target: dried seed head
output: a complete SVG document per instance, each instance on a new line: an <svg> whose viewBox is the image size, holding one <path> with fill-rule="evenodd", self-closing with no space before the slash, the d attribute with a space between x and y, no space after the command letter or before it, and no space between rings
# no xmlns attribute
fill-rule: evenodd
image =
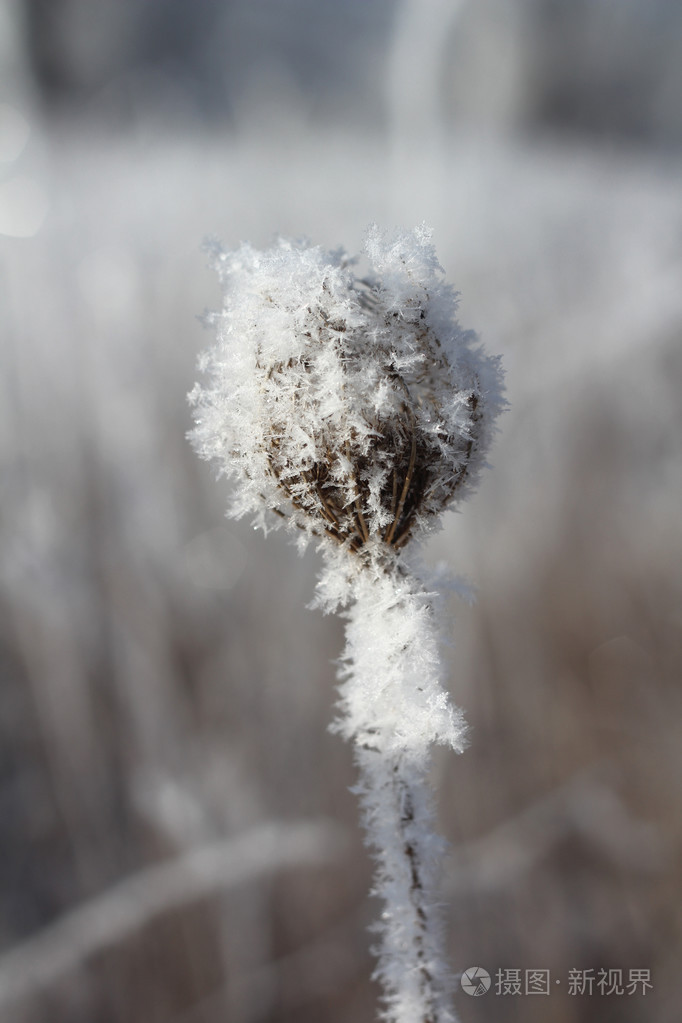
<svg viewBox="0 0 682 1023"><path fill-rule="evenodd" d="M264 254L245 246L233 253L215 252L215 262L224 285L224 310L217 316L218 342L201 363L212 375L208 388L196 387L191 397L197 408L193 439L202 457L217 458L221 469L238 480L233 514L255 511L261 526L284 521L301 528L305 535L329 538L355 552L398 551L474 485L493 432L494 419L502 407L500 363L480 352L471 333L462 332L455 319L456 297L445 283L426 229L388 239L372 228L365 247L374 273L360 279L353 274L353 263L342 254L282 241Z"/></svg>

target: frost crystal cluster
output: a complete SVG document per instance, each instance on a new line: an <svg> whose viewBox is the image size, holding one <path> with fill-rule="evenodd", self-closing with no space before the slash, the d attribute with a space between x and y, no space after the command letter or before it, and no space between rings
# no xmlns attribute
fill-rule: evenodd
<svg viewBox="0 0 682 1023"><path fill-rule="evenodd" d="M414 568L407 545L432 531L443 510L461 500L477 482L503 404L501 368L456 321L456 295L445 281L426 227L389 237L371 227L364 247L370 270L358 276L356 261L341 253L283 240L264 253L244 244L233 253L213 248L213 262L223 284L223 310L211 317L218 340L199 362L209 381L192 391L196 425L191 436L198 452L234 480L231 515L252 514L263 529L285 525L304 543L315 537L326 557L317 602L328 610L343 606L348 623L336 730L355 743L365 824L378 866L376 892L385 899L377 975L384 985L385 1017L398 1023L446 1023L454 1018L449 1007L449 982L433 900L441 841L433 835L427 776L430 747L435 741L462 749L463 723L442 685L434 602Z"/></svg>

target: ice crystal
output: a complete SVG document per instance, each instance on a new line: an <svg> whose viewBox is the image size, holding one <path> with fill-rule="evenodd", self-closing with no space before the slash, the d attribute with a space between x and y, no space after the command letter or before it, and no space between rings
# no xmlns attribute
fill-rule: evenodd
<svg viewBox="0 0 682 1023"><path fill-rule="evenodd" d="M481 352L472 333L461 330L456 319L456 295L445 282L426 228L388 238L372 227L365 244L371 271L360 277L355 274L356 262L341 252L326 252L319 247L282 240L265 253L244 245L232 253L216 248L212 257L224 287L224 306L215 319L218 343L202 360L210 382L193 390L197 424L193 441L202 457L216 459L222 471L237 481L231 510L236 516L251 512L265 529L285 523L306 535L329 539L365 557L399 551L413 535L422 534L444 509L466 495L478 478L501 404L499 363Z"/></svg>
<svg viewBox="0 0 682 1023"><path fill-rule="evenodd" d="M360 777L357 792L377 869L375 893L384 899L376 976L383 982L384 1017L392 1023L452 1023L451 982L435 900L440 841L433 833L428 780L430 746L439 742L461 751L465 724L443 688L434 602L404 550L410 540L426 536L447 507L457 504L477 482L503 404L500 362L483 353L473 333L461 330L456 318L456 293L445 283L427 228L389 237L371 227L364 247L370 270L360 277L355 259L306 244L282 240L264 253L244 244L233 253L213 248L213 261L223 283L223 310L211 318L218 339L200 363L209 381L192 392L196 423L192 436L196 449L235 481L231 514L253 513L262 528L287 524L304 542L316 537L326 557L316 600L327 610L343 607L347 623L335 730L354 742Z"/></svg>

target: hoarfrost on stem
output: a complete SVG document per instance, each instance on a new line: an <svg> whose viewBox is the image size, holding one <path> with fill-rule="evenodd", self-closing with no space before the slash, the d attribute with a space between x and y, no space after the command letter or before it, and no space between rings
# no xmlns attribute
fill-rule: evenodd
<svg viewBox="0 0 682 1023"><path fill-rule="evenodd" d="M441 512L464 498L477 483L504 402L500 361L483 353L474 334L461 329L456 318L456 294L445 281L426 227L388 237L372 226L364 243L370 271L359 277L355 258L283 239L263 253L246 244L229 253L214 245L211 258L223 284L223 311L210 317L218 339L199 361L209 381L191 392L196 424L191 436L198 452L235 481L230 514L251 514L264 530L284 526L297 534L302 547L314 537L326 561L318 584L317 603L328 611L342 608L348 625L335 730L354 742L361 780L358 787L369 843L378 862L376 892L385 900L377 974L384 986L385 1017L398 1023L447 1023L451 1018L448 977L434 898L440 840L433 835L427 778L430 747L435 741L462 750L464 724L442 685L433 593L427 592L411 550L437 526Z"/></svg>

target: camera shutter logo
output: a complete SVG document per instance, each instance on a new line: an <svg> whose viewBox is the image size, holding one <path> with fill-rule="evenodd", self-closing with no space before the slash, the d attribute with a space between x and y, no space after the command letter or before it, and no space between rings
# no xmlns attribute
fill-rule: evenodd
<svg viewBox="0 0 682 1023"><path fill-rule="evenodd" d="M491 978L489 973L484 969L480 967L471 967L464 971L461 978L461 988L468 994L472 996L479 996L485 994L489 989L491 985Z"/></svg>

